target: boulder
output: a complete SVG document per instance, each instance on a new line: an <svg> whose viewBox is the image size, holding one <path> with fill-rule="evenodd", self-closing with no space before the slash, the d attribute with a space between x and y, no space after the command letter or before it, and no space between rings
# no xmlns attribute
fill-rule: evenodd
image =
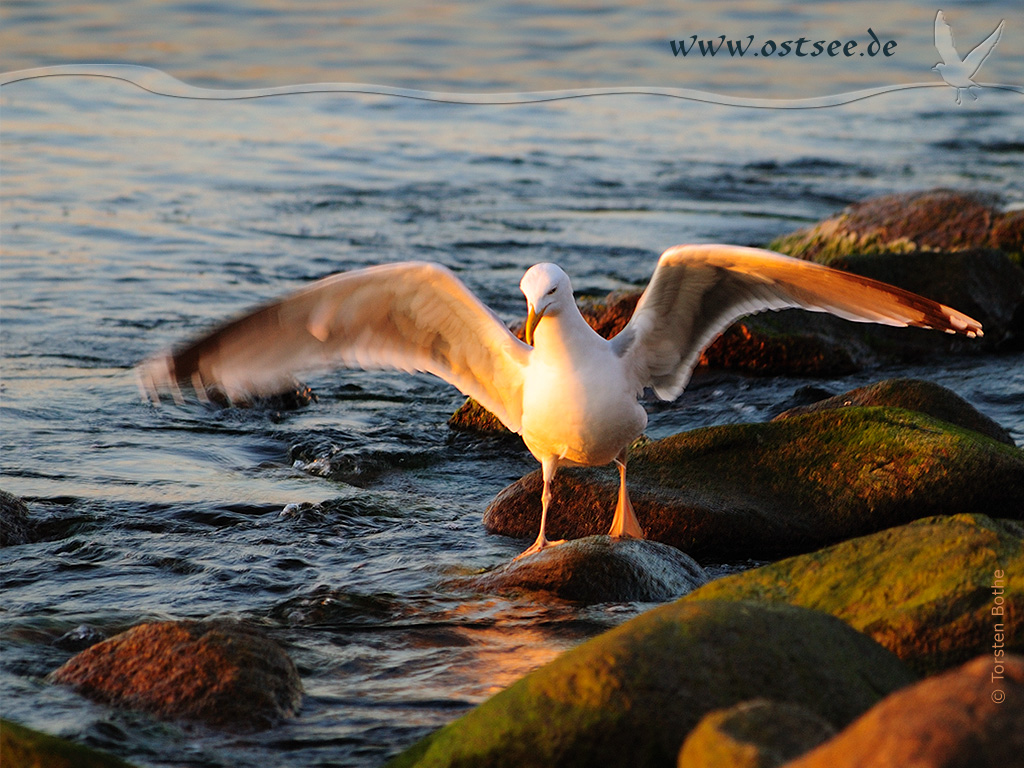
<svg viewBox="0 0 1024 768"><path fill-rule="evenodd" d="M934 672L960 663L992 648L994 622L1002 624L1006 649L1024 653L1024 580L1012 576L1024 572L1024 526L1017 522L994 520L978 513L928 518L716 580L692 593L687 599L730 599L788 603L830 613L877 641L920 672Z"/></svg>
<svg viewBox="0 0 1024 768"><path fill-rule="evenodd" d="M30 541L31 525L28 508L21 499L5 491L0 490L0 546L9 546L27 543Z"/></svg>
<svg viewBox="0 0 1024 768"><path fill-rule="evenodd" d="M761 696L795 704L817 713L838 728L844 726L887 693L911 683L913 677L895 656L833 617L790 605L683 600L648 612L565 653L399 755L390 766L467 766L560 768L566 766L651 767L675 765L683 740L705 713Z"/></svg>
<svg viewBox="0 0 1024 768"><path fill-rule="evenodd" d="M131 768L130 764L113 755L86 747L67 740L37 731L7 720L0 720L0 763L6 768Z"/></svg>
<svg viewBox="0 0 1024 768"><path fill-rule="evenodd" d="M293 663L276 642L257 630L232 621L212 620L208 621L172 621L143 624L94 645L77 654L48 677L51 682L72 686L83 695L106 704L148 712L162 719L198 721L211 726L237 731L263 730L296 713L301 703L301 683Z"/></svg>
<svg viewBox="0 0 1024 768"><path fill-rule="evenodd" d="M1014 442L1008 431L955 393L948 389L932 382L905 378L897 378L883 381L805 405L788 409L774 418L780 419L827 410L855 406L892 406L922 413L951 424L980 433L1005 444L1015 446Z"/></svg>
<svg viewBox="0 0 1024 768"><path fill-rule="evenodd" d="M629 462L629 489L634 508L647 537L674 546L700 560L765 559L812 550L831 543L936 514L970 513L981 508L995 517L1024 518L1024 452L920 413L893 408L852 407L818 412L763 424L730 425L700 429L634 447ZM610 526L618 485L617 473L606 468L560 469L553 482L547 529L548 537L572 539L606 532ZM539 526L542 479L538 470L502 490L485 511L484 524L490 532L529 539L535 536Z"/></svg>
<svg viewBox="0 0 1024 768"><path fill-rule="evenodd" d="M821 744L835 734L835 730L829 722L800 706L763 699L758 699L707 714L687 737L680 751L677 768L775 768Z"/></svg>
<svg viewBox="0 0 1024 768"><path fill-rule="evenodd" d="M1024 211L1000 212L996 198L982 194L937 189L880 196L850 206L837 215L807 229L779 238L768 246L773 250L826 264L841 256L870 253L906 253L918 251L955 251L979 248L989 248L1002 251L1019 261L1024 250Z"/></svg>
<svg viewBox="0 0 1024 768"><path fill-rule="evenodd" d="M1024 746L1024 657L1009 655L996 664L991 652L961 667L893 693L832 739L799 759L786 764L786 768L908 768L1004 768L1021 765Z"/></svg>
<svg viewBox="0 0 1024 768"><path fill-rule="evenodd" d="M606 534L573 540L501 566L495 569L463 581L463 586L484 591L513 592L531 591L548 593L563 599L589 603L642 601L647 602L664 602L684 595L709 581L706 572L689 556L670 546L651 541L625 538L614 539Z"/></svg>

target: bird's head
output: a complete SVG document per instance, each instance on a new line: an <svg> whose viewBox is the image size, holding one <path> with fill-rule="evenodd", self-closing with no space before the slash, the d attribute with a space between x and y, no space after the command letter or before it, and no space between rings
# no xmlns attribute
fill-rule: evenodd
<svg viewBox="0 0 1024 768"><path fill-rule="evenodd" d="M542 317L558 315L568 303L574 302L570 280L564 271L556 265L549 263L540 263L530 268L521 280L520 287L527 301L528 313L526 328L526 342L532 346L534 339L534 330Z"/></svg>

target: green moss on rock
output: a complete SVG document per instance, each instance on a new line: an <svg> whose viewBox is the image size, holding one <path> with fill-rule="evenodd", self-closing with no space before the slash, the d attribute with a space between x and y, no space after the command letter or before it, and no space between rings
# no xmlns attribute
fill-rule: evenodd
<svg viewBox="0 0 1024 768"><path fill-rule="evenodd" d="M476 766L528 768L673 766L685 736L707 712L761 696L801 705L839 727L850 721L885 694L911 682L912 674L891 654L835 618L792 606L713 601L682 601L658 608L567 652L400 755L390 766Z"/></svg>
<svg viewBox="0 0 1024 768"><path fill-rule="evenodd" d="M629 489L639 521L648 538L670 544L699 559L764 558L809 551L826 544L936 514L969 513L981 508L996 517L1024 517L1024 451L919 413L896 408L852 407L819 412L765 424L732 425L700 429L636 447L630 454ZM553 484L553 499L548 518L548 536L556 538L577 538L607 531L615 505L617 475L603 468L560 470ZM484 524L492 532L524 538L535 537L540 515L541 476L536 471L502 491L485 511Z"/></svg>
<svg viewBox="0 0 1024 768"><path fill-rule="evenodd" d="M0 763L6 768L131 768L130 764L113 755L86 747L67 740L37 731L7 720L0 720Z"/></svg>
<svg viewBox="0 0 1024 768"><path fill-rule="evenodd" d="M693 592L686 599L730 599L788 603L830 613L868 635L922 673L942 670L991 650L994 622L1004 623L1006 649L1024 651L1024 580L1013 575L1024 573L1024 527L1019 522L994 520L978 513L928 518L717 580ZM994 618L991 610L997 606L996 589L1003 614ZM1002 583L994 588L997 570L1004 572Z"/></svg>

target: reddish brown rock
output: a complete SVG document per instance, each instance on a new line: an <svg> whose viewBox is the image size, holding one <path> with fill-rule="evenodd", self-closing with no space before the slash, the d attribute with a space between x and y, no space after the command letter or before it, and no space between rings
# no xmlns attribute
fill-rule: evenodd
<svg viewBox="0 0 1024 768"><path fill-rule="evenodd" d="M1002 212L998 209L997 200L987 195L941 189L882 196L851 205L839 214L812 227L780 238L768 246L774 250L829 265L835 257L857 253L931 251L953 251L977 248L991 248L1002 251L1019 262L1024 238L1024 218L1020 211Z"/></svg>
<svg viewBox="0 0 1024 768"><path fill-rule="evenodd" d="M1024 745L1024 656L1001 657L998 664L991 654L978 658L959 668L891 694L832 739L804 756L786 764L786 768L908 768L1004 768L1022 765Z"/></svg>
<svg viewBox="0 0 1024 768"><path fill-rule="evenodd" d="M86 697L112 705L149 712L159 718L198 721L212 726L241 731L263 730L296 713L301 702L301 683L292 660L275 642L252 628L231 621L179 621L143 624L93 646L73 657L49 677L52 682L72 686Z"/></svg>

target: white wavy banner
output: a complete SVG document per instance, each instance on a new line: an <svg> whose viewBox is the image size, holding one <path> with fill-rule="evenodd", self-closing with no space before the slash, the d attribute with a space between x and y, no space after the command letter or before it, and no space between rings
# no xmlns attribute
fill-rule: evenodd
<svg viewBox="0 0 1024 768"><path fill-rule="evenodd" d="M121 80L153 94L175 98L197 100L241 100L316 93L361 94L443 103L475 105L506 105L539 103L601 96L650 95L727 106L766 109L808 109L838 106L893 92L924 88L950 87L943 81L882 86L837 94L799 99L746 98L690 89L666 87L601 87L528 92L484 93L438 92L359 83L319 83L248 89L212 89L193 86L155 68L135 65L111 64L82 64L78 65L61 65L29 69L0 74L0 87L34 79L68 77L91 77ZM1011 91L1024 95L1024 86L1004 84L978 83L979 87Z"/></svg>

